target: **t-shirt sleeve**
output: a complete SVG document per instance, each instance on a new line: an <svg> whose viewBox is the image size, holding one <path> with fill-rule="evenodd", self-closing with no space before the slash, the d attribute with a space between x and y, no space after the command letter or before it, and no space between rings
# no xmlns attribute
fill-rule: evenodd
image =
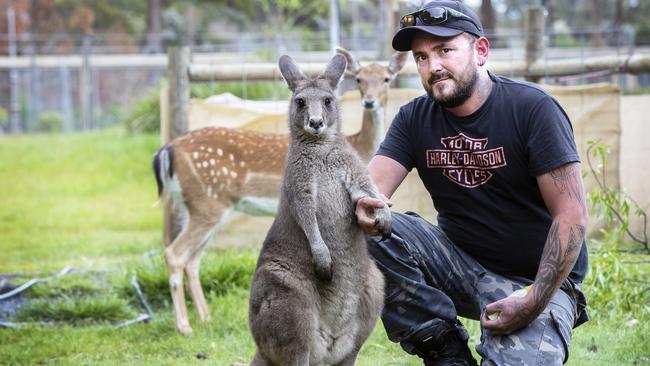
<svg viewBox="0 0 650 366"><path fill-rule="evenodd" d="M376 154L388 157L396 161L406 168L410 172L415 165L415 158L413 150L413 141L410 137L410 126L412 123L411 113L404 105L394 118L387 132L385 137Z"/></svg>
<svg viewBox="0 0 650 366"><path fill-rule="evenodd" d="M559 104L552 97L548 96L539 101L532 110L531 117L528 143L529 161L529 174L533 176L538 176L549 172L567 163L580 161L575 142L572 127L569 118Z"/></svg>

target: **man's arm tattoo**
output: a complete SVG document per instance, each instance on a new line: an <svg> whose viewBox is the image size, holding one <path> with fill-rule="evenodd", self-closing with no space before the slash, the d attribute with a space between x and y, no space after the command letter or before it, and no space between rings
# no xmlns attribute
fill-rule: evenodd
<svg viewBox="0 0 650 366"><path fill-rule="evenodd" d="M541 313L553 296L556 290L569 272L574 264L582 245L585 235L585 227L579 224L569 227L566 249L563 249L562 241L560 235L560 222L554 221L551 226L545 246L542 255L539 268L533 288L533 297L536 308L535 313Z"/></svg>
<svg viewBox="0 0 650 366"><path fill-rule="evenodd" d="M583 187L580 183L580 172L576 165L572 164L568 164L550 172L552 178L555 186L561 194L568 193L571 198L575 199L583 210L586 210L586 204L584 196Z"/></svg>

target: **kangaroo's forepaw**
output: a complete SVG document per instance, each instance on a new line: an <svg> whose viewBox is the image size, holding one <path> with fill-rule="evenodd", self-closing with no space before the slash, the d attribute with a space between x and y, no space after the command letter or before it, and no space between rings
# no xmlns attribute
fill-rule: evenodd
<svg viewBox="0 0 650 366"><path fill-rule="evenodd" d="M332 277L331 261L330 261L326 264L319 265L318 262L315 266L315 271L318 278L322 280L327 282L331 281Z"/></svg>
<svg viewBox="0 0 650 366"><path fill-rule="evenodd" d="M375 223L383 240L384 240L390 237L392 232L392 220L390 210L386 205L386 207L377 209L375 211Z"/></svg>

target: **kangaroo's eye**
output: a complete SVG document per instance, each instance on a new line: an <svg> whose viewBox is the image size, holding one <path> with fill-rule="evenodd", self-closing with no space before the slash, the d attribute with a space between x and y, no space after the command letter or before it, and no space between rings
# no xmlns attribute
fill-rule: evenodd
<svg viewBox="0 0 650 366"><path fill-rule="evenodd" d="M390 82L390 78L388 77L387 76L384 80L385 83L389 83Z"/></svg>
<svg viewBox="0 0 650 366"><path fill-rule="evenodd" d="M297 98L295 99L295 103L296 103L298 107L304 107L305 105L305 100L302 98Z"/></svg>
<svg viewBox="0 0 650 366"><path fill-rule="evenodd" d="M324 104L327 106L329 106L331 103L331 99L329 98L325 98L324 100Z"/></svg>
<svg viewBox="0 0 650 366"><path fill-rule="evenodd" d="M361 83L361 79L360 78L356 78L356 81L358 84Z"/></svg>

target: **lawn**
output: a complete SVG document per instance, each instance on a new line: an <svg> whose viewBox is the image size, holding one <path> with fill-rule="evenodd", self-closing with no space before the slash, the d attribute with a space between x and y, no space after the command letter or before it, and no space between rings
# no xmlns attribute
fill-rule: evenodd
<svg viewBox="0 0 650 366"><path fill-rule="evenodd" d="M68 265L74 269L68 274L34 286L12 301L0 301L0 320L22 323L22 327L14 329L0 328L0 365L180 365L205 364L228 365L234 362L249 362L255 349L246 324L248 287L256 259L259 242L244 243L240 249L212 249L205 255L202 276L213 318L211 322L200 324L193 309L190 314L195 334L185 338L175 331L161 249L161 214L149 160L160 142L157 135L128 135L117 129L107 131L62 135L37 135L0 138L0 283L19 285L32 278L50 276ZM618 287L611 287L612 294L587 294L604 302L614 300L611 306L597 302L593 320L575 330L569 365L635 365L650 364L650 316L648 304L636 303L639 298L647 300L647 295L628 296L631 288L642 293L649 269L628 262L647 262L649 257L622 257L623 266L635 266L634 277L624 271ZM420 365L419 359L407 355L388 340L379 324L359 357L358 365ZM145 311L130 283L132 276L136 277L155 314L152 321L119 328L115 325ZM478 323L467 320L472 346L478 342ZM604 285L611 278L599 271Z"/></svg>

